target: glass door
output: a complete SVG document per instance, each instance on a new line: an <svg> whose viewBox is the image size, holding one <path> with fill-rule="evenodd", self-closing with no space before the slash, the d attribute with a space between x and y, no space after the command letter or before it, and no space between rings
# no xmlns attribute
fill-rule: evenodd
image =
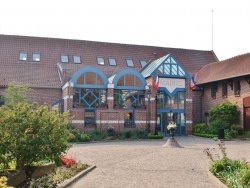
<svg viewBox="0 0 250 188"><path fill-rule="evenodd" d="M171 112L167 111L165 112L161 112L157 117L157 125L159 132L161 132L164 136L169 135L169 131L167 130L167 126L172 120L175 124L176 122L177 128L175 134L178 135L185 135L185 117L183 112Z"/></svg>

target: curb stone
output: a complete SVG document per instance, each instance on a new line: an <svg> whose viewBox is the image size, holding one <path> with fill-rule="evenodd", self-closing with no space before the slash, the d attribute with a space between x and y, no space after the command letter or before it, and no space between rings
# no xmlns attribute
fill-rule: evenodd
<svg viewBox="0 0 250 188"><path fill-rule="evenodd" d="M209 179L216 185L217 185L217 188L228 188L228 186L227 186L222 182L208 170L207 173Z"/></svg>
<svg viewBox="0 0 250 188"><path fill-rule="evenodd" d="M64 182L58 185L58 188L66 188L70 186L81 178L85 175L91 171L95 168L97 167L94 165L91 166L83 171L79 173L73 177L64 181Z"/></svg>

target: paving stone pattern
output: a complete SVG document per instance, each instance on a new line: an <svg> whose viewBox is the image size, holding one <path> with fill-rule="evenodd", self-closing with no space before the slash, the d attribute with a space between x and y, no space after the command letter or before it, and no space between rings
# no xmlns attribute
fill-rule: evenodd
<svg viewBox="0 0 250 188"><path fill-rule="evenodd" d="M75 157L82 162L89 164L96 165L96 168L71 186L73 188L155 188L166 188L170 187L181 188L215 188L219 186L209 179L207 172L210 165L210 161L204 152L204 148L215 148L213 152L215 154L220 154L218 142L211 139L201 138L190 136L184 137L176 137L177 143L183 147L181 148L162 147L166 144L168 137L163 140L131 141L125 141L98 143L80 144L76 144L69 150L68 154ZM229 158L234 159L244 159L250 162L250 142L246 141L224 141L226 148L226 152Z"/></svg>

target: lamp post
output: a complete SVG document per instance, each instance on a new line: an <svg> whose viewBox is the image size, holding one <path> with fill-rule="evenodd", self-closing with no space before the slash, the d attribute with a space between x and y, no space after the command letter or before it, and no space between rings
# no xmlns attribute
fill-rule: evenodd
<svg viewBox="0 0 250 188"><path fill-rule="evenodd" d="M155 96L155 104L156 102L155 107L155 129L154 134L157 135L158 134L157 127L158 121L157 120L158 116L157 118L157 112L158 100L163 98L163 94L164 96L163 92L160 92L158 90Z"/></svg>
<svg viewBox="0 0 250 188"><path fill-rule="evenodd" d="M157 107L158 95L158 91L157 94L155 96L155 127L154 134L157 135L158 134L157 127Z"/></svg>
<svg viewBox="0 0 250 188"><path fill-rule="evenodd" d="M148 106L147 110L148 108L147 115L147 132L150 132L150 119L151 115L149 114L151 114L150 109L150 104L151 92L149 89L147 92L147 97L148 103L147 102Z"/></svg>

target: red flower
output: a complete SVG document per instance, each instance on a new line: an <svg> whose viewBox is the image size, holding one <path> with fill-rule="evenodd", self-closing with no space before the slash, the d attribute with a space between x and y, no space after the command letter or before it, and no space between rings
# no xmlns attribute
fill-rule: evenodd
<svg viewBox="0 0 250 188"><path fill-rule="evenodd" d="M67 167L70 167L74 164L76 164L76 162L75 158L71 157L69 157L63 156L65 157L61 157L62 163L64 165Z"/></svg>

